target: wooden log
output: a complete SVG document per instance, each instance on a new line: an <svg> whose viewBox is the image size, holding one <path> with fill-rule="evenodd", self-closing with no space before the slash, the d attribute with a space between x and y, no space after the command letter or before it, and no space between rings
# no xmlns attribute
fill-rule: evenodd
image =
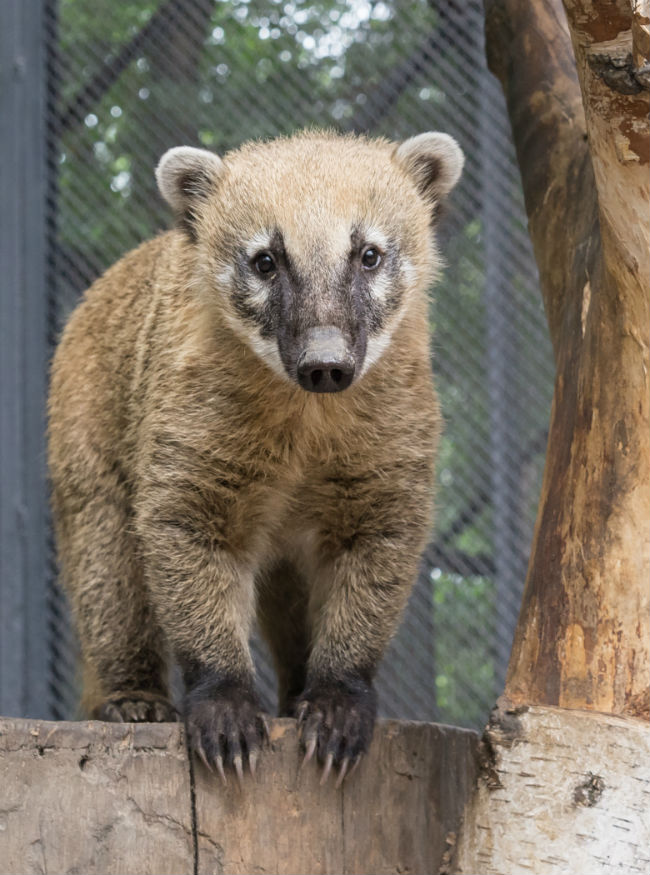
<svg viewBox="0 0 650 875"><path fill-rule="evenodd" d="M392 873L437 871L475 778L478 736L464 729L426 724L381 722L377 727L369 756L338 790L333 781L320 788L319 772L312 763L299 775L299 752L294 720L276 720L271 722L271 747L260 762L256 781L248 777L241 791L232 776L225 787L198 762L189 767L181 725L170 724L53 723L0 719L0 873L161 873L186 872L215 873Z"/></svg>
<svg viewBox="0 0 650 875"><path fill-rule="evenodd" d="M247 873L260 871L278 873L384 873L437 871L446 847L446 835L456 829L462 807L473 785L476 735L460 728L418 723L384 722L377 728L369 754L354 774L337 789L333 777L324 787L319 786L320 770L312 763L298 775L298 745L294 720L276 720L271 735L273 753L261 762L258 781L241 793L232 780L223 791L218 786L218 779L197 768L196 799L199 852L199 873Z"/></svg>
<svg viewBox="0 0 650 875"><path fill-rule="evenodd" d="M449 872L544 874L650 872L648 819L650 714L650 528L650 391L649 296L650 272L648 74L647 12L628 0L485 0L488 61L503 86L511 121L557 371L545 470L526 584L504 692L483 740L485 769L467 809Z"/></svg>
<svg viewBox="0 0 650 875"><path fill-rule="evenodd" d="M559 0L532 4L524 0L486 0L486 27L489 63L502 83L513 128L530 227L557 369L545 471L525 590L504 693L515 704L557 705L647 718L650 712L650 528L650 346L649 342L650 224L648 220L650 135L648 120L649 93L636 78L639 70L617 66L632 53L632 9L628 0L564 0L569 22Z"/></svg>
<svg viewBox="0 0 650 875"><path fill-rule="evenodd" d="M642 720L583 711L546 707L509 707L504 701L495 709L483 739L478 789L468 806L454 866L442 871L488 875L572 875L579 872L600 875L650 873L650 727Z"/></svg>
<svg viewBox="0 0 650 875"><path fill-rule="evenodd" d="M189 770L180 727L173 724L56 723L0 719L0 872L5 873L148 873L160 875L192 871L193 861L191 804Z"/></svg>

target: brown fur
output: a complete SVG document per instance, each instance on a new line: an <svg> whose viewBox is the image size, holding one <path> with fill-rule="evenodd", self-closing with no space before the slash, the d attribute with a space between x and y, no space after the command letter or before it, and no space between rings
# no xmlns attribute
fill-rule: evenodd
<svg viewBox="0 0 650 875"><path fill-rule="evenodd" d="M426 289L437 264L430 233L430 204L418 194L417 182L394 160L394 146L385 142L311 134L263 145L251 144L225 158L225 178L193 216L196 243L179 229L162 235L128 254L92 285L70 319L54 359L50 399L49 456L61 574L72 604L88 675L95 678L83 701L90 713L101 714L102 704L139 691L167 697L167 665L172 655L181 662L189 688L205 675L249 688L253 671L247 642L256 606L277 665L281 703L288 710L306 688L359 676L370 681L406 601L431 523L434 459L440 419L430 371ZM237 315L214 277L228 267L237 242L254 234L261 224L280 226L291 241L297 262L315 275L339 256L331 232L336 219L361 213L398 237L417 274L386 352L348 390L335 394L312 394L272 371L231 326ZM325 254L314 260L314 244Z"/></svg>

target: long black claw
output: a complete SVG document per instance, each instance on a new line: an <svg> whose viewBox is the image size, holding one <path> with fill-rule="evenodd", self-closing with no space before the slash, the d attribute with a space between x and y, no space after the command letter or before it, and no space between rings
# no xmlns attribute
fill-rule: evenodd
<svg viewBox="0 0 650 875"><path fill-rule="evenodd" d="M214 768L208 759L200 739L194 739L194 747L197 754L202 762L205 766L210 772L214 772Z"/></svg>
<svg viewBox="0 0 650 875"><path fill-rule="evenodd" d="M268 720L266 714L260 714L260 719L263 729L263 734L265 742L270 745L270 729Z"/></svg>
<svg viewBox="0 0 650 875"><path fill-rule="evenodd" d="M190 744L204 764L217 772L223 784L227 785L227 773L232 767L240 787L244 785L244 773L247 760L251 774L255 774L258 756L269 730L254 693L245 688L234 686L207 690L199 686L186 694L186 719Z"/></svg>
<svg viewBox="0 0 650 875"><path fill-rule="evenodd" d="M350 759L347 757L342 760L335 786L339 788L342 784L348 770Z"/></svg>
<svg viewBox="0 0 650 875"><path fill-rule="evenodd" d="M320 782L320 786L323 786L327 781L332 768L332 766L334 759L334 755L331 751L330 753L328 753L324 764L322 776Z"/></svg>
<svg viewBox="0 0 650 875"><path fill-rule="evenodd" d="M226 775L224 769L223 758L220 754L215 757L215 763L217 771L219 775L224 786L227 786L227 780Z"/></svg>
<svg viewBox="0 0 650 875"><path fill-rule="evenodd" d="M320 784L326 784L333 769L338 772L335 783L338 788L355 770L363 753L368 750L371 742L376 713L376 695L371 685L358 679L345 684L323 685L306 690L297 708L301 740L305 754L299 771L316 755L323 768Z"/></svg>
<svg viewBox="0 0 650 875"><path fill-rule="evenodd" d="M309 741L306 745L305 750L305 754L300 767L300 773L304 768L310 761L312 759L316 749L317 743L317 739L314 735Z"/></svg>
<svg viewBox="0 0 650 875"><path fill-rule="evenodd" d="M348 773L348 777L351 777L356 770L362 758L362 754L358 754L354 759Z"/></svg>
<svg viewBox="0 0 650 875"><path fill-rule="evenodd" d="M240 788L243 788L244 782L242 756L238 754L233 759L233 764L236 774L237 778Z"/></svg>
<svg viewBox="0 0 650 875"><path fill-rule="evenodd" d="M303 701L298 707L296 713L297 724L300 728L304 722L309 708L309 704L307 701Z"/></svg>

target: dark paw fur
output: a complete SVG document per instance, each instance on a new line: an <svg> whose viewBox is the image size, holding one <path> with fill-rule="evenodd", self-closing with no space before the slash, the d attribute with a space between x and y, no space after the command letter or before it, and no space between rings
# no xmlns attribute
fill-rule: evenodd
<svg viewBox="0 0 650 875"><path fill-rule="evenodd" d="M234 685L218 687L210 693L196 690L189 693L186 700L186 721L190 746L209 769L217 771L224 783L226 783L226 768L233 768L241 785L243 779L244 768L247 761L251 774L255 774L257 760L264 743L268 738L268 728L265 715L261 710L255 694L244 688Z"/></svg>
<svg viewBox="0 0 650 875"><path fill-rule="evenodd" d="M323 766L321 785L326 782L333 766L339 770L336 785L340 785L347 773L352 772L370 745L376 716L376 694L371 685L361 680L355 680L350 682L336 682L313 686L304 693L297 708L297 714L303 748L305 752L301 769L316 754L319 761Z"/></svg>
<svg viewBox="0 0 650 875"><path fill-rule="evenodd" d="M178 712L167 698L161 695L140 691L127 691L112 694L93 710L93 719L109 722L175 722L179 720Z"/></svg>

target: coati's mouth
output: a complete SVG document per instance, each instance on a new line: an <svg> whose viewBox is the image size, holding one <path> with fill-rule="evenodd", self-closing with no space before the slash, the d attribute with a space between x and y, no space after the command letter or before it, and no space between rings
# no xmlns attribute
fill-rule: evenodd
<svg viewBox="0 0 650 875"><path fill-rule="evenodd" d="M321 326L307 330L299 346L300 351L296 363L296 378L299 385L307 391L317 393L333 393L343 391L351 385L360 368L362 361L358 363L342 332L334 326Z"/></svg>

